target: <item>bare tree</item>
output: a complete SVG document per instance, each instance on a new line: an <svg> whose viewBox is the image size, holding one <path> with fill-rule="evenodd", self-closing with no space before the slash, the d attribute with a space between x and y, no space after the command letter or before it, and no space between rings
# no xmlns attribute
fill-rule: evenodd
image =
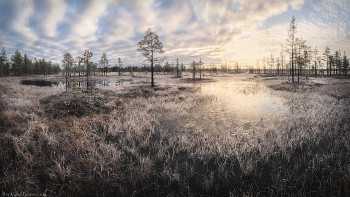
<svg viewBox="0 0 350 197"><path fill-rule="evenodd" d="M151 28L150 28L144 33L146 34L141 41L138 42L138 44L139 48L136 50L142 53L142 55L146 57L147 58L146 62L147 61L151 63L151 86L154 87L154 70L153 65L157 63L161 62L166 58L164 57L160 58L156 58L154 57L155 53L163 54L164 53L163 46L162 42L159 41L159 37L158 36L154 31L152 33Z"/></svg>

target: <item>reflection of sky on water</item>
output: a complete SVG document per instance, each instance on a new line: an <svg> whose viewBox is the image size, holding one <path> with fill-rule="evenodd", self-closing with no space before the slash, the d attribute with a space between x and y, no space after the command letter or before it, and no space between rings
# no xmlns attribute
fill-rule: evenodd
<svg viewBox="0 0 350 197"><path fill-rule="evenodd" d="M228 132L236 127L241 127L244 129L249 129L251 125L259 122L263 119L270 118L270 115L282 115L290 112L289 107L284 105L282 99L273 93L273 90L269 89L262 83L246 81L226 80L213 83L193 84L201 88L200 94L213 95L215 99L211 102L202 105L191 112L187 120L170 113L166 114L161 117L161 124L170 131L190 131L199 126L205 131L213 131Z"/></svg>

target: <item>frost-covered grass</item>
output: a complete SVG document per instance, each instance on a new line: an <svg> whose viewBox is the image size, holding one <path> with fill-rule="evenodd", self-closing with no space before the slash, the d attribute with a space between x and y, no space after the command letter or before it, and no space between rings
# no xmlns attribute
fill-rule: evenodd
<svg viewBox="0 0 350 197"><path fill-rule="evenodd" d="M350 188L350 153L349 112L347 100L340 100L316 91L292 92L279 91L279 95L284 98L295 113L284 116L272 116L261 124L252 127L253 136L239 135L241 128L232 128L232 132L222 133L216 131L204 132L199 125L188 133L174 133L162 128L158 121L161 114L169 112L185 117L194 109L211 101L212 97L196 94L197 90L189 84L177 84L175 79L164 79L154 90L141 84L129 87L121 91L95 90L94 95L71 94L49 87L22 86L8 79L2 81L0 109L1 122L0 145L0 176L2 192L10 192L38 194L45 193L50 196L285 196L348 196ZM164 85L169 81L171 85Z"/></svg>

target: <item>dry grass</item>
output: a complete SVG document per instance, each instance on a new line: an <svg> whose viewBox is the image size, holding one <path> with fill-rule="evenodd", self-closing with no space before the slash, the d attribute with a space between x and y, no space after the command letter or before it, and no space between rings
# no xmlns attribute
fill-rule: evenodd
<svg viewBox="0 0 350 197"><path fill-rule="evenodd" d="M2 169L0 176L2 192L10 192L39 194L44 193L51 196L235 196L349 196L350 180L350 155L349 112L347 100L338 100L324 94L307 89L303 92L279 92L280 96L284 97L295 113L283 117L273 116L263 123L252 127L253 138L240 128L235 128L225 134L216 131L204 132L199 124L189 133L173 133L162 128L158 121L159 117L167 111L186 118L190 111L213 98L196 94L196 89L185 85L160 85L154 89L144 86L133 86L121 92L97 89L93 95L80 95L58 92L57 89L29 86L21 86L10 81L1 87L0 113L3 125L0 135L0 165Z"/></svg>

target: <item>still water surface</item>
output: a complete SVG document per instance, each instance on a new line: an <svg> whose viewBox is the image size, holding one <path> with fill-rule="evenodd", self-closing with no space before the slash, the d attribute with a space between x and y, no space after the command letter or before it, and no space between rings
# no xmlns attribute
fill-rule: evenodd
<svg viewBox="0 0 350 197"><path fill-rule="evenodd" d="M66 83L64 82L60 82L41 80L23 80L22 79L21 84L26 85L44 86L57 87L61 87L66 85ZM94 80L91 82L89 82L90 85L95 86L117 86L124 85L128 85L131 83L128 81L117 81L113 80L99 81ZM75 82L78 87L86 87L86 82ZM69 82L67 83L71 83L73 82Z"/></svg>
<svg viewBox="0 0 350 197"><path fill-rule="evenodd" d="M214 97L213 101L203 104L193 111L185 118L171 112L162 115L160 122L164 128L171 132L185 132L200 128L202 131L207 131L229 132L240 126L244 130L250 129L252 124L257 124L265 119L276 117L275 115L282 115L290 113L290 108L284 104L283 98L279 97L274 90L267 88L265 84L252 81L226 80L220 82L197 84L193 85L201 88L200 93L198 94L211 95Z"/></svg>

